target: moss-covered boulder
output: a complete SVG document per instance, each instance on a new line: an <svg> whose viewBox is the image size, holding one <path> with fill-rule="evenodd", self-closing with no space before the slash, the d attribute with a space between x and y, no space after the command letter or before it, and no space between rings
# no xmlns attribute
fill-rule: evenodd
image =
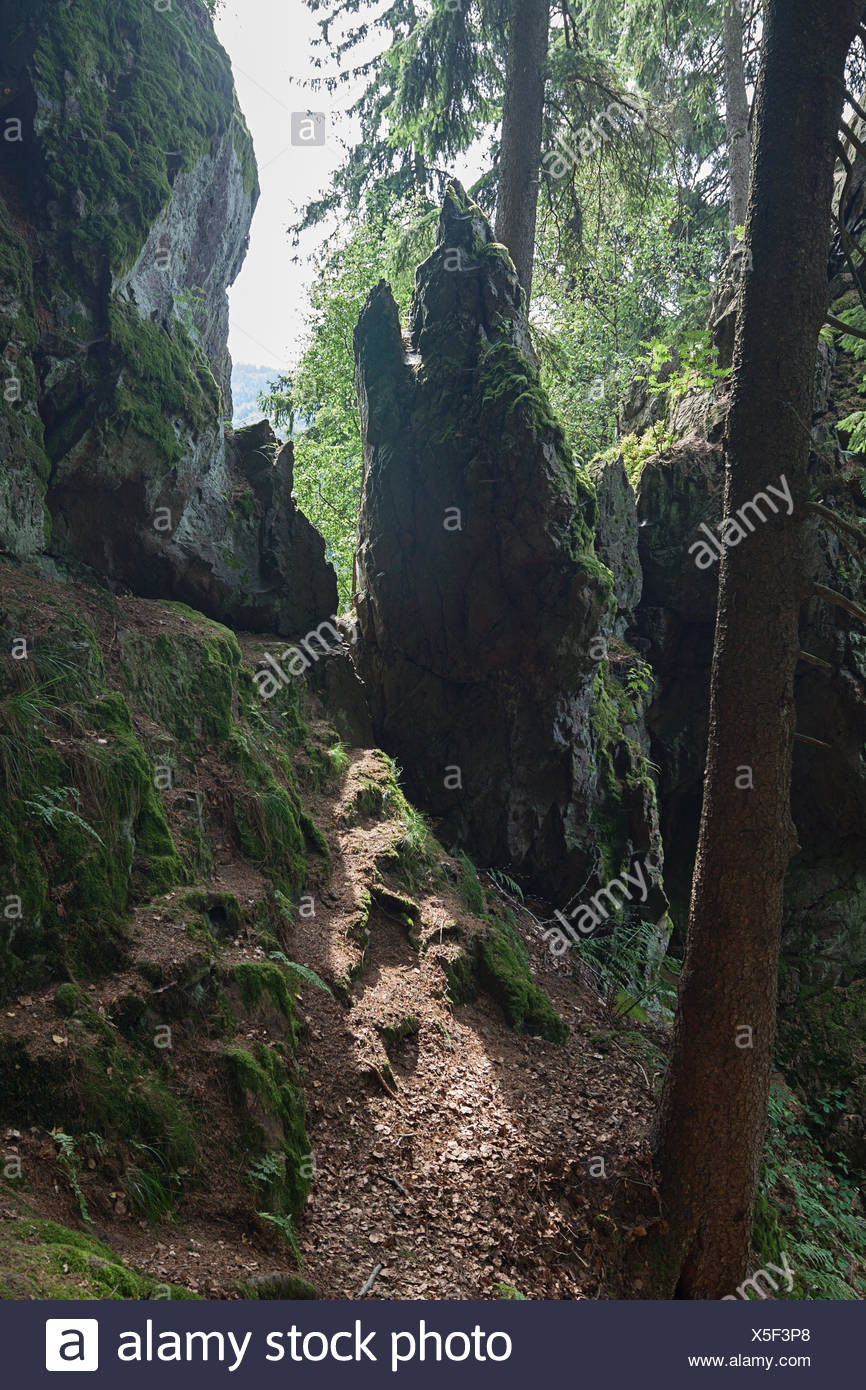
<svg viewBox="0 0 866 1390"><path fill-rule="evenodd" d="M226 1048L223 1058L226 1085L238 1112L241 1151L247 1163L247 1182L257 1193L261 1210L270 1216L298 1218L305 1202L311 1174L310 1157L305 1128L303 1095L293 1080L287 1062L272 1048L260 1044L249 1050L236 1044Z"/></svg>
<svg viewBox="0 0 866 1390"><path fill-rule="evenodd" d="M276 464L276 440L226 440L225 420L231 417L227 290L242 267L258 185L252 142L237 103L229 60L214 33L209 7L196 0L161 6L130 0L93 0L88 5L14 0L4 7L0 222L0 451L8 464L0 481L0 546L19 557L47 553L72 574L87 570L123 583L146 596L185 599L211 615L243 626L295 635L315 626L336 610L336 585L319 536L292 501L291 450Z"/></svg>
<svg viewBox="0 0 866 1390"><path fill-rule="evenodd" d="M540 1036L552 1042L564 1042L568 1034L568 1027L556 1013L546 995L534 982L530 973L528 951L512 924L505 920L492 922L488 933L479 938L479 974L482 985L501 1003L508 1022L516 1031Z"/></svg>
<svg viewBox="0 0 866 1390"><path fill-rule="evenodd" d="M111 1248L96 1239L53 1222L32 1217L22 1207L20 1215L6 1209L0 1217L0 1300L146 1300L154 1298L196 1299L198 1295L178 1285L161 1284L152 1276L130 1269Z"/></svg>
<svg viewBox="0 0 866 1390"><path fill-rule="evenodd" d="M183 878L183 869L165 817L149 759L134 728L125 695L106 687L102 651L95 633L82 616L71 593L43 607L38 635L26 597L19 603L11 592L0 620L0 838L2 842L0 962L3 994L67 972L74 977L121 963L126 949L124 926L132 903L146 893L162 891Z"/></svg>

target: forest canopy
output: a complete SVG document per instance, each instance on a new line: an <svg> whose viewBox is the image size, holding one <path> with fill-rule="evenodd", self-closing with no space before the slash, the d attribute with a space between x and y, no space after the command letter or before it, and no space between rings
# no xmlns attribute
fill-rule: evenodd
<svg viewBox="0 0 866 1390"><path fill-rule="evenodd" d="M715 7L704 0L660 6L641 0L597 0L550 11L538 167L532 330L546 385L581 465L616 442L620 400L636 375L666 362L679 372L682 348L698 382L713 368L705 333L713 284L730 245L728 154L725 126L726 73ZM351 331L366 295L381 276L390 281L405 320L416 265L432 249L442 192L457 163L468 160L481 170L468 191L493 220L497 205L508 50L508 6L488 3L326 6L313 0L320 28L319 71L312 85L334 99L349 88L359 90L351 109L361 132L325 195L307 205L293 230L296 237L316 224L328 231L316 263L305 349L296 369L275 381L260 402L278 429L297 421L295 483L299 501L325 536L344 604L349 598L361 465L351 350ZM743 93L754 91L760 6L753 2L741 16Z"/></svg>

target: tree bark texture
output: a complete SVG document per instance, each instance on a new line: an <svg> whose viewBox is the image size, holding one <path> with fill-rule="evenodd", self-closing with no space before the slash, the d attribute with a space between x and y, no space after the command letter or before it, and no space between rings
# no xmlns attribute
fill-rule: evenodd
<svg viewBox="0 0 866 1390"><path fill-rule="evenodd" d="M801 543L817 342L827 307L831 196L845 57L857 29L863 0L768 0L765 18L741 296L734 359L732 402L727 424L725 515L730 516L784 475L792 495L791 516L785 503L722 556L712 674L710 724L702 814L673 1049L653 1138L667 1233L656 1253L660 1296L716 1299L735 1292L747 1273L755 1196L764 1137L775 1022L783 882L797 838L790 814L790 770L795 727L794 672L799 650L798 619L803 590Z"/></svg>
<svg viewBox="0 0 866 1390"><path fill-rule="evenodd" d="M527 312L531 295L538 194L540 178L542 125L549 24L549 0L512 0L500 146L499 181L495 227L495 237L507 247L514 262L525 295Z"/></svg>
<svg viewBox="0 0 866 1390"><path fill-rule="evenodd" d="M743 48L744 21L741 0L724 0L723 21L723 37L726 113L726 126L730 187L729 202L731 231L745 225L748 199L750 164L749 106L746 87Z"/></svg>

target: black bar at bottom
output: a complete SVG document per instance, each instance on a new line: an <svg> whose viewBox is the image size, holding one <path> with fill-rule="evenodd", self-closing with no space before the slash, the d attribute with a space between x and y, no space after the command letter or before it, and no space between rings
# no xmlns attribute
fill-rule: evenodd
<svg viewBox="0 0 866 1390"><path fill-rule="evenodd" d="M855 1382L862 1371L863 1316L857 1304L760 1300L710 1303L596 1302L147 1302L0 1303L1 1384L56 1385L56 1374L76 1370L93 1386L197 1390L201 1387L352 1387L471 1387L475 1390L534 1390L533 1377L595 1386L669 1390L721 1383L754 1384L742 1374L751 1371L766 1381L828 1388Z"/></svg>

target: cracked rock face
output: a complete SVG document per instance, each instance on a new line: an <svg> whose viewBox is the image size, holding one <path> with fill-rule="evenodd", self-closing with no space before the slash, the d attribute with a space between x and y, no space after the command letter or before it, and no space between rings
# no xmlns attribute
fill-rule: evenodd
<svg viewBox="0 0 866 1390"><path fill-rule="evenodd" d="M293 499L293 444L280 444L266 420L227 435L225 455L214 466L218 476L207 475L189 503L173 536L152 541L152 568L159 590L233 626L253 631L270 631L287 636L301 636L338 611L336 576L326 557L323 537L297 507Z"/></svg>
<svg viewBox="0 0 866 1390"><path fill-rule="evenodd" d="M113 293L134 306L142 319L158 322L170 330L177 316L183 313L184 295L202 295L207 313L196 314L191 305L198 340L220 389L226 419L231 417L231 363L227 349L229 322L227 288L233 284L243 265L256 198L245 184L244 171L231 134L210 154L200 159L189 172L180 171L175 178L170 201L152 225L146 241L133 266L114 283Z"/></svg>
<svg viewBox="0 0 866 1390"><path fill-rule="evenodd" d="M364 455L356 581L359 633L354 655L367 687L376 737L401 765L409 794L440 822L440 832L466 845L482 862L509 866L561 900L599 872L596 819L605 801L599 780L598 734L594 715L599 671L589 646L613 619L612 579L593 551L596 498L588 477L575 468L542 389L528 339L516 274L504 248L495 243L483 214L454 183L445 196L437 248L417 272L409 340L403 341L394 297L383 281L371 292L356 329L355 345ZM642 810L621 837L624 855L650 839Z"/></svg>
<svg viewBox="0 0 866 1390"><path fill-rule="evenodd" d="M274 436L262 441L270 474L255 489L244 471L250 460L243 440L226 440L223 421L231 415L227 290L241 269L259 188L251 139L237 105L229 59L217 41L205 7L193 0L160 9L128 0L90 0L87 6L15 0L8 5L10 40L0 64L3 122L19 122L20 140L0 140L0 356L16 377L18 390L0 389L0 546L19 557L49 556L55 574L91 576L149 596L180 598L225 621L282 633L303 632L335 611L336 591L320 538L298 513L291 497L291 453L276 457Z"/></svg>
<svg viewBox="0 0 866 1390"><path fill-rule="evenodd" d="M655 698L647 716L652 758L659 768L659 798L665 853L665 881L677 927L685 928L700 814L719 565L700 571L689 552L703 522L717 535L723 513L724 456L721 448L694 433L646 462L638 485L636 507L643 588L631 625L653 668L656 680ZM843 611L814 598L801 609L802 648L830 664L830 672L802 662L797 668L795 690L798 731L830 745L826 750L798 743L793 754L792 810L802 848L792 861L786 880L784 954L809 979L835 983L861 972L866 953L864 854L866 850L866 772L862 753L866 731L866 641ZM863 566L816 517L808 522L805 535L806 577L862 602ZM856 474L840 457L823 458L824 415L815 415L816 450L810 459L811 490L852 522L863 511ZM845 386L840 362L828 401ZM761 544L759 529L741 544Z"/></svg>

